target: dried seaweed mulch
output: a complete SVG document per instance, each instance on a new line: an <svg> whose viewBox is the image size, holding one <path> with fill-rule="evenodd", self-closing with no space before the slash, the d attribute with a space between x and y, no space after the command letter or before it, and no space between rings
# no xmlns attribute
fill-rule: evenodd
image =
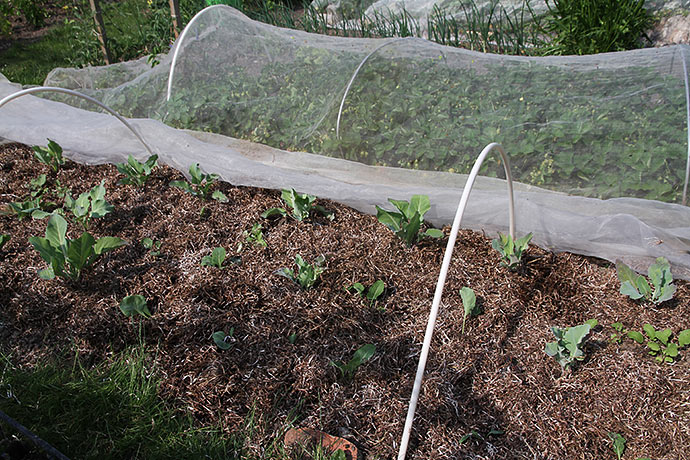
<svg viewBox="0 0 690 460"><path fill-rule="evenodd" d="M79 194L104 180L108 200L117 210L93 223L92 234L123 237L129 244L99 259L78 282L40 280L36 273L46 265L28 242L28 236L45 234L45 221L0 216L0 231L13 237L0 253L0 341L3 350L25 365L77 348L83 358L97 363L138 342L138 325L122 316L118 302L127 295L142 294L154 315L143 323L143 336L162 378L161 396L194 414L200 424L222 421L227 430L236 430L253 409L260 422L253 447L257 451L280 434L283 426L296 416L295 425L317 428L352 439L369 458L395 458L445 241L428 240L409 248L373 217L327 200L318 202L335 213L335 218L298 222L290 218L260 219L260 212L281 204L279 192L218 184L230 202L203 201L167 184L183 176L169 167L158 167L144 188L116 184L121 177L113 165L87 166L69 162L54 178L25 145L13 144L0 147L0 204L18 200L27 193L26 183L43 172ZM621 322L629 329L641 330L645 323L677 332L690 327L690 288L680 280L675 298L658 307L621 296L614 266L604 262L567 253L554 254L531 245L524 270L513 273L502 267L486 236L463 229L456 246L421 395L408 459L615 459L608 433L618 432L628 440L625 458L690 459L690 350L683 350L674 364L657 364L643 346L630 341L610 343L611 323ZM549 326L573 326L595 317L600 323L585 343L586 359L572 372L566 372L542 350L552 338ZM297 253L310 262L324 254L327 268L316 287L305 291L274 272L283 266L293 268ZM368 343L376 344L376 355L359 369L352 382L344 382L329 362L349 359L357 348ZM465 334L461 334L463 311L459 291L464 285L474 288L484 313L468 320ZM342 288L358 281L368 286L380 278L387 288L375 305ZM242 260L221 270L200 265L201 258L220 245ZM244 243L243 233L255 223L262 223L267 247ZM235 328L230 350L217 349L210 335ZM140 244L145 237L161 242L160 255L154 255Z"/></svg>

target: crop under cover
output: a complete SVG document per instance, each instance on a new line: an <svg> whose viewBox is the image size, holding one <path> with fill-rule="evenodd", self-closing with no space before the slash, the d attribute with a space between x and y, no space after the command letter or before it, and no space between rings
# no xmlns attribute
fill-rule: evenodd
<svg viewBox="0 0 690 460"><path fill-rule="evenodd" d="M414 194L430 195L432 207L426 218L436 225L451 223L467 173L480 150L490 142L501 142L508 153L516 186L517 234L534 233L534 242L545 247L622 261L642 272L660 255L672 262L674 276L690 280L690 209L682 205L688 152L686 85L687 45L583 57L527 58L489 55L441 46L421 39L353 39L316 35L257 23L226 6L207 9L189 26L179 50L168 101L166 94L173 52L152 69L143 60L93 68L53 70L44 84L75 89L100 100L130 120L161 160L184 171L195 162L233 184L292 189L340 201L370 213L389 198L407 199ZM0 136L29 144L47 144L47 137L60 143L73 159L88 163L121 162L131 153L142 159L149 155L142 145L114 116L93 111L99 108L83 100L63 95L19 98L0 108ZM488 160L470 200L463 224L469 228L506 231L508 202L498 157ZM0 98L22 88L0 80Z"/></svg>

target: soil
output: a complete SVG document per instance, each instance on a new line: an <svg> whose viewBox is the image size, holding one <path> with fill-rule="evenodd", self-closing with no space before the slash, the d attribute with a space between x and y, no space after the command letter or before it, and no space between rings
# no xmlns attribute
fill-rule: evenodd
<svg viewBox="0 0 690 460"><path fill-rule="evenodd" d="M221 422L228 431L236 430L253 408L259 421L254 451L280 437L296 413L295 426L319 429L355 442L363 458L395 458L397 452L435 285L447 240L426 239L411 248L374 218L326 199L316 201L336 214L333 222L319 216L302 223L287 217L263 219L259 215L269 207L283 206L278 191L239 187L224 182L214 186L228 196L229 202L205 201L167 184L184 176L165 165L156 169L144 187L116 184L122 177L113 165L87 166L68 161L56 175L34 159L30 149L17 143L0 146L0 205L24 198L29 181L40 174L71 188L73 196L103 182L115 211L93 222L90 232L96 237L116 235L129 243L97 260L77 282L39 279L37 271L47 266L27 238L44 235L46 221L0 215L0 233L12 235L0 254L0 347L24 367L77 350L86 362L98 363L139 342L138 321L124 318L118 304L126 295L143 294L154 316L143 321L143 338L162 379L161 397L190 411L201 424ZM628 329L641 331L645 323L679 332L690 327L690 286L678 280L675 298L659 306L621 296L615 268L603 261L567 253L555 254L531 245L524 266L516 273L502 267L487 235L462 229L456 244L417 411L408 459L616 459L607 433L618 432L628 440L625 458L690 459L690 349L684 349L673 364L658 364L644 346L629 340L611 343L612 323L621 321ZM543 351L546 343L554 339L549 326L568 327L593 318L600 322L584 343L585 359L572 371L565 371ZM297 253L310 262L324 254L327 267L316 286L306 290L274 272L283 267L293 268ZM343 380L330 361L348 361L356 349L369 342L377 347L374 357L359 368L351 382ZM368 286L381 278L387 289L374 305L343 288L358 281ZM223 269L200 266L201 258L220 245L241 258L240 264L227 263ZM468 318L465 333L460 333L464 313L459 292L464 285L473 288L483 314ZM242 232L261 222L267 247L246 243ZM220 350L210 337L215 331L234 329L230 350ZM140 243L145 236L161 242L160 255L154 255ZM76 239L80 230L70 223L69 236ZM464 435L478 433L463 442Z"/></svg>

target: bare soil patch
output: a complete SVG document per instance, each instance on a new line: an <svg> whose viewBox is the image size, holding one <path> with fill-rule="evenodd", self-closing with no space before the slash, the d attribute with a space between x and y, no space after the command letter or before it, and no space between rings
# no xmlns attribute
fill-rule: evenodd
<svg viewBox="0 0 690 460"><path fill-rule="evenodd" d="M71 188L73 197L104 181L108 200L117 210L93 223L93 236L118 236L130 244L104 256L76 282L39 280L37 271L47 266L28 242L30 236L44 236L46 221L0 216L0 232L12 235L0 254L0 347L25 366L77 349L86 361L99 362L138 342L138 327L119 312L119 301L127 295L142 294L154 315L143 323L143 336L163 378L161 396L192 412L201 424L222 421L229 432L238 428L252 408L262 422L255 449L279 436L291 414L298 414L295 426L317 428L353 441L366 458L395 459L445 241L428 240L409 248L373 217L324 199L317 202L335 212L335 220L260 219L260 212L281 204L280 192L218 184L230 202L203 201L167 184L183 175L167 166L158 168L143 188L116 184L122 178L113 165L88 166L70 162L53 177L25 145L0 145L0 206L25 196L29 180L43 173ZM678 281L676 298L658 307L621 296L614 266L600 260L566 253L554 254L530 245L525 268L515 274L502 266L486 235L462 229L455 251L421 395L408 459L615 459L607 433L618 432L628 440L625 458L687 459L690 451L690 350L683 350L674 364L657 364L644 346L629 341L610 343L611 323L621 322L629 329L641 330L644 323L678 332L690 327L690 290L687 282ZM549 326L573 326L595 317L600 323L585 343L586 359L572 372L566 372L542 350L553 338ZM327 256L326 270L315 288L304 290L274 272L281 267L293 267L297 253L310 262L320 255ZM348 360L357 348L366 343L376 344L376 355L359 369L352 382L343 382L329 361ZM463 311L459 290L465 285L475 290L484 313L468 320L465 335L460 333ZM381 278L387 289L376 306L342 288L358 281L369 285ZM201 259L219 245L242 260L221 270L200 265ZM263 224L267 248L245 243L241 253L233 254L255 222ZM210 335L235 328L231 350L217 349ZM160 255L154 256L141 245L145 236L161 242ZM462 437L474 430L479 435L462 442ZM79 229L70 225L69 234L77 238Z"/></svg>

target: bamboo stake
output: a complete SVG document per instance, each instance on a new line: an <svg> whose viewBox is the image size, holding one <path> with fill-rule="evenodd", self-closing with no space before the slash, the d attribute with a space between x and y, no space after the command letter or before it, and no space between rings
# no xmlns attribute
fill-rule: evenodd
<svg viewBox="0 0 690 460"><path fill-rule="evenodd" d="M179 0L169 0L170 7L171 11L171 15L173 23L173 30L176 40L179 36L180 24L181 20L180 13Z"/></svg>
<svg viewBox="0 0 690 460"><path fill-rule="evenodd" d="M92 12L93 18L95 23L97 35L99 40L106 64L111 64L111 58L107 46L107 40L106 33L101 11L99 0L89 0Z"/></svg>

